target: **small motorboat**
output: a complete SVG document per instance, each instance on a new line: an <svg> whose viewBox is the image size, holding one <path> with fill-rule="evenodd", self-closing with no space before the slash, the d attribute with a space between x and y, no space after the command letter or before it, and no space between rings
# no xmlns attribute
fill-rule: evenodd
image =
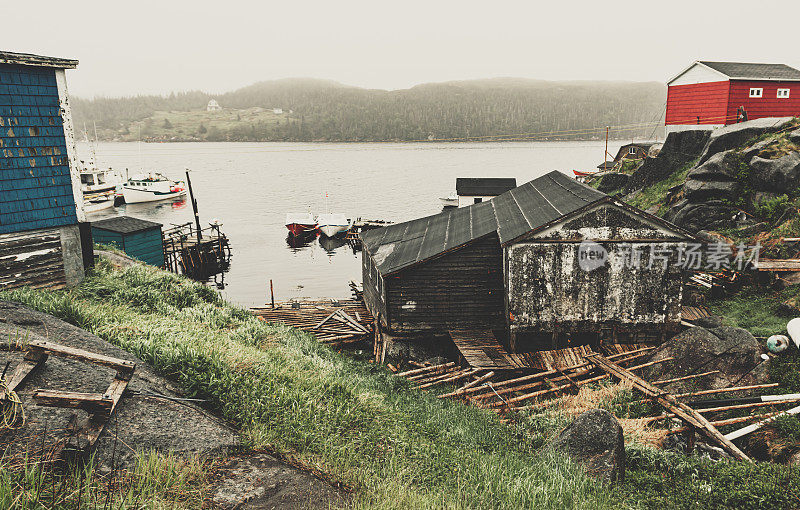
<svg viewBox="0 0 800 510"><path fill-rule="evenodd" d="M453 193L446 197L440 197L439 199L443 207L458 207L459 203L459 198L457 194Z"/></svg>
<svg viewBox="0 0 800 510"><path fill-rule="evenodd" d="M351 226L351 224L344 214L329 213L319 215L317 219L317 229L326 236L333 237L349 230Z"/></svg>
<svg viewBox="0 0 800 510"><path fill-rule="evenodd" d="M186 195L186 184L182 181L173 181L158 173L151 173L146 175L136 176L131 178L122 185L122 192L126 204L158 201L182 197Z"/></svg>
<svg viewBox="0 0 800 510"><path fill-rule="evenodd" d="M573 170L573 174L574 173L576 177L588 177L598 173L599 172L589 172L583 171Z"/></svg>
<svg viewBox="0 0 800 510"><path fill-rule="evenodd" d="M287 213L285 224L291 235L296 236L300 236L314 231L317 227L317 223L314 219L313 215L310 213Z"/></svg>
<svg viewBox="0 0 800 510"><path fill-rule="evenodd" d="M105 193L106 194L99 194L95 196L85 195L84 200L84 213L89 214L108 209L114 207L115 199L114 195Z"/></svg>

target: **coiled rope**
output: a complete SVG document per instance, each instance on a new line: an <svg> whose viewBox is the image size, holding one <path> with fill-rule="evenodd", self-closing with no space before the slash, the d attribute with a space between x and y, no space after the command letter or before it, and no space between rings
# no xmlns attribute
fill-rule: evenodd
<svg viewBox="0 0 800 510"><path fill-rule="evenodd" d="M5 379L0 376L0 393L5 395L4 399L0 401L0 406L2 406L2 423L0 423L0 430L11 430L21 428L25 422L25 412L19 397L14 391L11 391ZM19 425L16 425L18 418L21 418Z"/></svg>

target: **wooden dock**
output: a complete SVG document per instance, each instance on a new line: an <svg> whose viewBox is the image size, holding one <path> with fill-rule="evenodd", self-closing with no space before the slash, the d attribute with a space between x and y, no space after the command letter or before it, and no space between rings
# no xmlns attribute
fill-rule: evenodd
<svg viewBox="0 0 800 510"><path fill-rule="evenodd" d="M188 276L194 279L202 280L226 270L230 264L231 252L229 240L218 226L211 226L198 232L191 222L164 231L162 239L164 250L165 265L168 270Z"/></svg>
<svg viewBox="0 0 800 510"><path fill-rule="evenodd" d="M253 308L253 313L265 321L281 323L304 330L312 334L321 342L334 346L340 346L372 338L374 323L374 319L361 300L352 299L328 300L295 300L276 303L274 308L270 306Z"/></svg>
<svg viewBox="0 0 800 510"><path fill-rule="evenodd" d="M497 370L515 370L527 368L526 360L518 354L511 354L506 351L490 330L478 330L454 329L449 331L449 335L458 349L466 364L473 368L477 368Z"/></svg>

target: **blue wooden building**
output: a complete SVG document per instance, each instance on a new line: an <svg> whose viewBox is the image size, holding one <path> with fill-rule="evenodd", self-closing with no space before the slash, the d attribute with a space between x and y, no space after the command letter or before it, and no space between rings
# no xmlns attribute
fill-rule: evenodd
<svg viewBox="0 0 800 510"><path fill-rule="evenodd" d="M59 287L80 282L84 273L84 250L87 260L91 261L91 241L87 225L80 226L84 219L82 198L65 70L75 68L79 62L74 60L0 51L0 290L27 285L38 287Z"/></svg>
<svg viewBox="0 0 800 510"><path fill-rule="evenodd" d="M164 263L164 255L162 233L162 224L126 216L120 216L92 222L92 235L95 243L113 244L130 256L148 264L163 267Z"/></svg>

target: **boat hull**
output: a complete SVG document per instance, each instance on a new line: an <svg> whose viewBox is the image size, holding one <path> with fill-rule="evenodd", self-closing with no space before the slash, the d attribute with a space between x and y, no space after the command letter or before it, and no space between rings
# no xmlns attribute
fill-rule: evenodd
<svg viewBox="0 0 800 510"><path fill-rule="evenodd" d="M316 224L311 224L289 223L291 224L286 224L286 226L291 235L297 236L306 235L312 232L316 229Z"/></svg>
<svg viewBox="0 0 800 510"><path fill-rule="evenodd" d="M345 232L349 229L349 225L319 225L318 230L323 234L328 237L333 237Z"/></svg>
<svg viewBox="0 0 800 510"><path fill-rule="evenodd" d="M84 213L89 214L94 213L108 209L112 208L115 202L113 195L104 200L96 201L89 201L84 203Z"/></svg>
<svg viewBox="0 0 800 510"><path fill-rule="evenodd" d="M126 204L127 204L162 201L182 197L186 195L186 191L182 190L174 192L164 192L144 190L132 189L124 186L122 192Z"/></svg>

